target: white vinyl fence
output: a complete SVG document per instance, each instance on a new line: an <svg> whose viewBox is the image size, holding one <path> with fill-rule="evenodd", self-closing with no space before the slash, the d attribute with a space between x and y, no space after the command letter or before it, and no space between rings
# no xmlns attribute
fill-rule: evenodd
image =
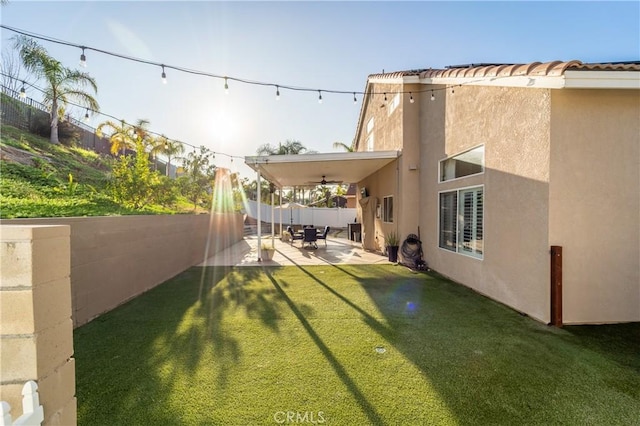
<svg viewBox="0 0 640 426"><path fill-rule="evenodd" d="M347 224L355 221L357 209L353 208L323 208L315 207L293 208L286 208L280 209L278 205L273 210L273 216L276 227L279 223L282 216L282 223L284 227L291 224L296 225L312 225L319 228L326 226L334 228L347 228ZM261 210L261 222L272 223L272 206L263 204L260 204ZM249 200L247 215L257 220L258 202Z"/></svg>
<svg viewBox="0 0 640 426"><path fill-rule="evenodd" d="M22 408L23 414L14 421L12 421L11 408L7 402L3 401L0 402L0 426L40 426L44 418L44 414L42 405L40 405L36 382L32 381L27 381L24 386L22 392L23 397L22 402Z"/></svg>

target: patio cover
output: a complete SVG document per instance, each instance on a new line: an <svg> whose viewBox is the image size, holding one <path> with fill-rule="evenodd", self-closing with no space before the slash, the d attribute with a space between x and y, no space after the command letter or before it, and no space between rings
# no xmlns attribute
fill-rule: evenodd
<svg viewBox="0 0 640 426"><path fill-rule="evenodd" d="M258 183L261 176L280 188L286 187L318 185L323 176L328 181L339 181L346 184L357 183L393 161L401 155L401 151L372 151L368 152L353 152L314 154L255 156L245 157L245 163L258 173ZM262 261L262 252L261 209L258 209L257 215L258 223L257 227L258 241L258 261ZM275 226L274 218L272 213L272 239ZM260 185L258 185L258 194L260 194Z"/></svg>
<svg viewBox="0 0 640 426"><path fill-rule="evenodd" d="M386 151L352 152L287 155L255 156L245 156L245 163L269 181L279 187L307 186L318 185L324 175L327 181L340 181L346 184L359 182L399 157L402 151Z"/></svg>

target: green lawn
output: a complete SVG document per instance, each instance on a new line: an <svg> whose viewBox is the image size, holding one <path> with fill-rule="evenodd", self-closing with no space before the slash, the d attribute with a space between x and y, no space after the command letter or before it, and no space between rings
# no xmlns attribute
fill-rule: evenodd
<svg viewBox="0 0 640 426"><path fill-rule="evenodd" d="M436 275L415 274L398 265L377 266L325 266L269 268L193 268L140 297L74 331L79 425L223 425L315 423L337 425L439 425L443 424L622 425L640 424L640 324L555 328L537 322Z"/></svg>

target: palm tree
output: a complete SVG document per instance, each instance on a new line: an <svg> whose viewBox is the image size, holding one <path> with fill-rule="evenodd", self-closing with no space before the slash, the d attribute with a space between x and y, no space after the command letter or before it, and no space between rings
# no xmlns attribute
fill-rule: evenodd
<svg viewBox="0 0 640 426"><path fill-rule="evenodd" d="M306 147L299 141L295 140L287 140L284 144L280 142L277 147L267 143L260 146L257 150L257 155L292 155L301 154L306 152L310 153L313 151L308 151ZM297 192L297 187L293 187L293 191L294 201L296 198Z"/></svg>
<svg viewBox="0 0 640 426"><path fill-rule="evenodd" d="M140 139L143 143L143 145L147 145L150 137L149 133L148 128L150 121L146 119L138 119L135 125L131 126L136 137Z"/></svg>
<svg viewBox="0 0 640 426"><path fill-rule="evenodd" d="M120 125L111 121L104 122L97 126L96 130L96 134L98 137L102 137L104 133L103 129L107 128L111 129L111 133L109 137L109 140L111 144L111 153L115 155L122 150L122 155L126 154L126 148L135 149L134 133L135 134L132 126L127 124L124 120L121 120Z"/></svg>
<svg viewBox="0 0 640 426"><path fill-rule="evenodd" d="M338 141L337 141L333 143L333 148L336 149L342 149L347 152L354 152L353 145L353 144L349 146L342 142Z"/></svg>
<svg viewBox="0 0 640 426"><path fill-rule="evenodd" d="M306 152L307 148L299 141L295 140L287 140L284 144L280 142L277 147L267 143L260 146L257 151L257 155L281 155L300 154Z"/></svg>
<svg viewBox="0 0 640 426"><path fill-rule="evenodd" d="M164 139L164 143L161 147L160 153L167 157L166 176L169 176L170 167L171 165L171 159L175 158L184 153L184 145L177 141L172 141L167 139L167 138L163 136L159 139Z"/></svg>
<svg viewBox="0 0 640 426"><path fill-rule="evenodd" d="M50 123L51 129L50 142L58 145L58 123L64 115L66 108L71 100L75 101L80 107L90 109L95 112L99 110L99 105L95 98L82 89L88 86L97 94L97 83L89 74L65 67L57 60L50 56L47 51L34 40L25 36L15 36L15 48L19 50L20 57L26 70L33 73L36 78L45 80L47 85L44 91L43 102L50 110Z"/></svg>

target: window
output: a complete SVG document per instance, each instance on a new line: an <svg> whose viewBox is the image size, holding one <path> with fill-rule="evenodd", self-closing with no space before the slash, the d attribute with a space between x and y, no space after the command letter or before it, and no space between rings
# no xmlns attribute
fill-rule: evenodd
<svg viewBox="0 0 640 426"><path fill-rule="evenodd" d="M483 258L483 223L484 215L483 186L460 190L440 193L439 242L439 247L448 250L479 258Z"/></svg>
<svg viewBox="0 0 640 426"><path fill-rule="evenodd" d="M467 176L478 174L484 172L484 145L480 146L450 158L440 161L440 182L443 182Z"/></svg>
<svg viewBox="0 0 640 426"><path fill-rule="evenodd" d="M373 133L368 136L366 141L367 151L373 151L374 149L374 137Z"/></svg>
<svg viewBox="0 0 640 426"><path fill-rule="evenodd" d="M393 98L389 105L389 107L387 110L389 116L393 113L400 104L400 95L398 92Z"/></svg>
<svg viewBox="0 0 640 426"><path fill-rule="evenodd" d="M367 125L367 134L371 133L373 131L374 123L374 117L371 117L368 122Z"/></svg>
<svg viewBox="0 0 640 426"><path fill-rule="evenodd" d="M393 222L393 196L388 196L383 198L383 207L382 218L383 222Z"/></svg>

